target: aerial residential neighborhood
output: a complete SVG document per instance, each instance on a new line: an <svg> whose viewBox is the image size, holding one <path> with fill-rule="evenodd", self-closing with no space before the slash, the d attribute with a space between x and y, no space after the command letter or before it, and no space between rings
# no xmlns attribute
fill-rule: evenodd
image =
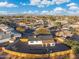
<svg viewBox="0 0 79 59"><path fill-rule="evenodd" d="M35 15L31 16L26 15L26 16L26 18L24 14L24 16L18 16L18 17L14 16L15 17L10 16L6 16L6 18L4 16L0 16L1 21L0 26L0 52L1 50L0 56L5 56L0 58L5 58L9 59L9 58L13 59L12 58L16 59L23 58L33 58L31 59L40 58L44 58L61 59L77 59L79 55L78 56L79 50L78 46L79 38L79 29L78 31L79 26L78 26L79 21L79 17L75 16L33 16ZM71 19L72 17L72 21L71 21L67 19ZM4 19L8 19L4 21L3 19ZM10 19L8 18L12 18L12 20ZM22 17L24 18L19 18ZM75 19L76 17L76 21ZM72 22L73 20L73 24ZM17 20L18 19L20 20Z"/></svg>
<svg viewBox="0 0 79 59"><path fill-rule="evenodd" d="M79 59L79 0L0 0L0 59Z"/></svg>

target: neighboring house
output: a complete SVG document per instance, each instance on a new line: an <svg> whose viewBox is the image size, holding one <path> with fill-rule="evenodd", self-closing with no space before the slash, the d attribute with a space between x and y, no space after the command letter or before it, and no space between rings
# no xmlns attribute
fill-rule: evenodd
<svg viewBox="0 0 79 59"><path fill-rule="evenodd" d="M28 36L29 41L28 39L28 45L36 45L47 46L45 47L50 46L54 46L55 44L53 38L53 37L50 32L49 29L45 28L40 28L36 29L37 30L33 33L35 34L31 36Z"/></svg>
<svg viewBox="0 0 79 59"><path fill-rule="evenodd" d="M70 54L73 54L71 48L68 46L64 44L56 44L55 46L51 47L47 47L43 46L43 47L35 45L33 46L34 45L30 46L27 44L27 43L29 39L27 37L26 39L20 40L16 40L16 41L5 48L3 48L3 51L6 53L10 56L11 56L12 59L15 55L15 57L23 59L24 58L29 58L29 59L36 58L42 58L40 57L44 58L58 59L60 58L61 59L68 57L71 59L73 59L69 57L74 56ZM37 42L40 43L40 41ZM44 54L44 57L43 56ZM13 57L12 58L12 56L13 56ZM32 57L30 57L30 56L31 56Z"/></svg>
<svg viewBox="0 0 79 59"><path fill-rule="evenodd" d="M65 37L70 36L70 37L74 34L70 33L72 32L67 30L63 30L58 32L57 31L56 36Z"/></svg>
<svg viewBox="0 0 79 59"><path fill-rule="evenodd" d="M2 31L7 33L11 33L12 29L13 31L14 29L3 24L0 24L0 28Z"/></svg>
<svg viewBox="0 0 79 59"><path fill-rule="evenodd" d="M7 41L8 43L11 38L11 35L3 32L0 32L0 45L1 47L6 45L7 43L8 45Z"/></svg>
<svg viewBox="0 0 79 59"><path fill-rule="evenodd" d="M40 19L41 20L36 20L36 24L44 24L44 21Z"/></svg>
<svg viewBox="0 0 79 59"><path fill-rule="evenodd" d="M54 27L54 22L50 20L47 20L48 24L48 28L52 27L53 25Z"/></svg>
<svg viewBox="0 0 79 59"><path fill-rule="evenodd" d="M52 35L40 35L36 36L30 36L28 37L29 41L28 39L28 45L37 45L46 46L44 45L49 46L55 46L54 39L53 41Z"/></svg>
<svg viewBox="0 0 79 59"><path fill-rule="evenodd" d="M26 24L22 22L19 22L18 25L21 26L26 26Z"/></svg>
<svg viewBox="0 0 79 59"><path fill-rule="evenodd" d="M18 21L16 24L20 26L26 26L30 24L30 21L24 20L20 20L22 21Z"/></svg>
<svg viewBox="0 0 79 59"><path fill-rule="evenodd" d="M15 37L21 37L21 34L15 31L12 31L11 34L12 35Z"/></svg>
<svg viewBox="0 0 79 59"><path fill-rule="evenodd" d="M68 23L68 21L64 20L56 20L56 22L60 22L62 25L63 23L63 25Z"/></svg>
<svg viewBox="0 0 79 59"><path fill-rule="evenodd" d="M79 28L79 22L75 22L77 23L70 25L70 27L75 28Z"/></svg>
<svg viewBox="0 0 79 59"><path fill-rule="evenodd" d="M0 24L0 29L6 32L8 31L6 29L9 27L3 24Z"/></svg>
<svg viewBox="0 0 79 59"><path fill-rule="evenodd" d="M77 41L79 42L79 35L75 35L77 34L70 36L72 37L67 37L68 41L70 38L70 40Z"/></svg>

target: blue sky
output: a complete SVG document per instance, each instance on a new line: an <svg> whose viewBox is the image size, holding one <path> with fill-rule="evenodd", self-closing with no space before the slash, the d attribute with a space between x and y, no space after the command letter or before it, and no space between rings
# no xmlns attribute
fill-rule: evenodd
<svg viewBox="0 0 79 59"><path fill-rule="evenodd" d="M78 15L79 13L79 0L0 0L0 14L7 14L5 15L10 14L44 14L47 15L45 14L50 15Z"/></svg>

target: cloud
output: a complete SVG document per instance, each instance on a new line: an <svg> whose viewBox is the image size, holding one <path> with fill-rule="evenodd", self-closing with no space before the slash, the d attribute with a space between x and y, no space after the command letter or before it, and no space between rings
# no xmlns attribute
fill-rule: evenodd
<svg viewBox="0 0 79 59"><path fill-rule="evenodd" d="M6 14L8 12L6 11L0 11L0 14Z"/></svg>
<svg viewBox="0 0 79 59"><path fill-rule="evenodd" d="M74 15L79 16L79 9L74 10L76 11L72 10L59 7L55 7L57 8L53 9L53 13L52 11L53 15Z"/></svg>
<svg viewBox="0 0 79 59"><path fill-rule="evenodd" d="M12 3L4 2L0 2L0 7L16 7L18 6Z"/></svg>
<svg viewBox="0 0 79 59"><path fill-rule="evenodd" d="M42 15L51 15L53 13L49 13L52 11L48 11L44 10L39 13Z"/></svg>
<svg viewBox="0 0 79 59"><path fill-rule="evenodd" d="M45 15L70 15L75 13L75 12L64 9L66 8L59 7L57 7L51 10L47 10L37 11L35 11L30 10L22 13L26 14L32 14ZM76 12L76 14L77 14L77 13Z"/></svg>
<svg viewBox="0 0 79 59"><path fill-rule="evenodd" d="M53 10L53 14L58 15L56 14L61 15L66 15L67 14L67 10L63 8L59 7L57 7Z"/></svg>
<svg viewBox="0 0 79 59"><path fill-rule="evenodd" d="M68 11L68 15L77 16L79 16L79 11L73 12L75 11Z"/></svg>
<svg viewBox="0 0 79 59"><path fill-rule="evenodd" d="M42 1L40 0L30 0L30 4L33 5L37 5Z"/></svg>
<svg viewBox="0 0 79 59"><path fill-rule="evenodd" d="M28 4L24 3L20 2L20 3L22 6L26 6Z"/></svg>
<svg viewBox="0 0 79 59"><path fill-rule="evenodd" d="M52 1L46 0L42 0L40 4L45 5L51 5L55 3Z"/></svg>
<svg viewBox="0 0 79 59"><path fill-rule="evenodd" d="M0 11L0 15L13 15L20 14L18 12L14 12L4 11Z"/></svg>
<svg viewBox="0 0 79 59"><path fill-rule="evenodd" d="M29 10L30 11L25 11L20 14L38 14L38 11L36 9L35 11Z"/></svg>
<svg viewBox="0 0 79 59"><path fill-rule="evenodd" d="M17 13L19 12L12 12L4 11L0 11L0 15L14 15L19 14L17 15L22 14L28 14L41 15L74 15L79 16L79 11L73 12L75 11L70 11L60 7L56 7L55 9L51 10L47 10L37 11L39 10L34 11L30 10L22 12Z"/></svg>
<svg viewBox="0 0 79 59"><path fill-rule="evenodd" d="M43 10L38 13L41 15L66 15L67 14L67 10L63 8L59 7L54 8L56 9L50 10Z"/></svg>
<svg viewBox="0 0 79 59"><path fill-rule="evenodd" d="M30 5L39 7L43 7L45 6L41 4L41 0L30 0Z"/></svg>
<svg viewBox="0 0 79 59"><path fill-rule="evenodd" d="M68 7L73 6L77 6L77 4L75 3L70 3L66 6L70 6Z"/></svg>
<svg viewBox="0 0 79 59"><path fill-rule="evenodd" d="M57 12L65 11L65 9L60 7L56 7L54 10L54 12L56 12L59 11Z"/></svg>
<svg viewBox="0 0 79 59"><path fill-rule="evenodd" d="M71 11L61 7L57 7L52 10L48 10L50 11L47 10L44 10L39 13L42 15L78 15L79 13L79 11L74 12L76 11Z"/></svg>
<svg viewBox="0 0 79 59"><path fill-rule="evenodd" d="M54 3L59 4L67 3L71 1L69 0L54 0Z"/></svg>
<svg viewBox="0 0 79 59"><path fill-rule="evenodd" d="M74 3L71 3L67 4L68 8L67 12L68 12L69 15L79 15L79 8L78 4Z"/></svg>
<svg viewBox="0 0 79 59"><path fill-rule="evenodd" d="M30 5L36 6L39 7L43 7L51 5L60 4L67 3L71 1L69 0L30 0Z"/></svg>
<svg viewBox="0 0 79 59"><path fill-rule="evenodd" d="M69 8L69 10L79 10L79 8L77 4L75 3L71 3L67 5Z"/></svg>

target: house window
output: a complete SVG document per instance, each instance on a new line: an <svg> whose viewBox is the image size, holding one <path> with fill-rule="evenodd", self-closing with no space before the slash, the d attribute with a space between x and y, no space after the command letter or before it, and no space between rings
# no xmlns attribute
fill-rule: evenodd
<svg viewBox="0 0 79 59"><path fill-rule="evenodd" d="M42 41L29 41L28 44L34 44L32 45L37 44L42 44Z"/></svg>
<svg viewBox="0 0 79 59"><path fill-rule="evenodd" d="M50 46L55 46L55 43L50 43Z"/></svg>
<svg viewBox="0 0 79 59"><path fill-rule="evenodd" d="M30 43L35 43L32 41L30 41Z"/></svg>
<svg viewBox="0 0 79 59"><path fill-rule="evenodd" d="M36 36L33 37L36 38Z"/></svg>

